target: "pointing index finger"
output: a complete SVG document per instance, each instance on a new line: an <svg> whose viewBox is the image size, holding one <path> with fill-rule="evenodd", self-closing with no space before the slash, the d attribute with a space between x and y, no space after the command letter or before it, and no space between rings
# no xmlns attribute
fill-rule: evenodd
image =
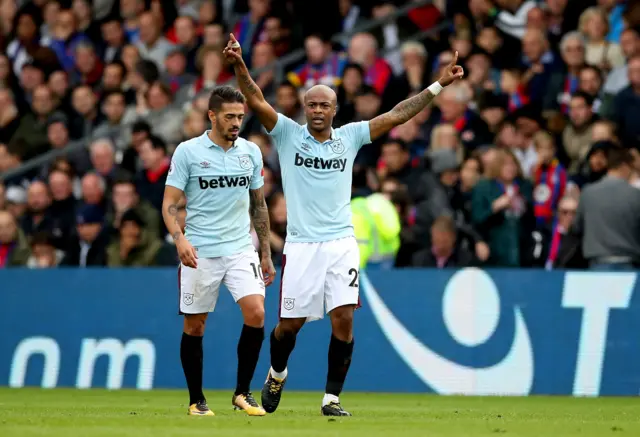
<svg viewBox="0 0 640 437"><path fill-rule="evenodd" d="M453 59L451 63L451 65L452 67L456 65L458 60L458 51L455 51Z"/></svg>
<svg viewBox="0 0 640 437"><path fill-rule="evenodd" d="M230 38L233 43L236 43L237 41L233 33L230 33Z"/></svg>

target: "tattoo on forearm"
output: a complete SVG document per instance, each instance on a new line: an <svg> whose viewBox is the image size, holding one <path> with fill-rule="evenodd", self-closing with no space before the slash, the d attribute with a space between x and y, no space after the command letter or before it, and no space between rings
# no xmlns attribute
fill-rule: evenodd
<svg viewBox="0 0 640 437"><path fill-rule="evenodd" d="M400 124L406 122L415 116L432 102L435 97L427 88L419 94L403 101L397 104L389 113L400 120Z"/></svg>
<svg viewBox="0 0 640 437"><path fill-rule="evenodd" d="M180 226L178 215L179 207L175 204L171 204L168 208L168 214L173 217L174 217L174 223L179 226ZM177 231L172 234L173 241L177 241L179 239L182 234L182 232L181 231Z"/></svg>
<svg viewBox="0 0 640 437"><path fill-rule="evenodd" d="M250 217L259 240L260 248L262 254L270 254L270 242L269 238L270 230L270 225L267 205L264 196L263 187L256 190L250 190Z"/></svg>
<svg viewBox="0 0 640 437"><path fill-rule="evenodd" d="M247 71L239 74L239 80L241 88L244 88L248 93L252 95L256 95L258 91L258 90L254 82Z"/></svg>

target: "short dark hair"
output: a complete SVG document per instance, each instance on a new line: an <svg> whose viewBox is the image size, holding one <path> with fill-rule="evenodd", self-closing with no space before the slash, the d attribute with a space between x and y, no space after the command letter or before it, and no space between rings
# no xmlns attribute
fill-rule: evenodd
<svg viewBox="0 0 640 437"><path fill-rule="evenodd" d="M30 245L32 248L38 245L43 245L54 246L53 241L53 236L49 233L45 231L40 231L36 233L31 237Z"/></svg>
<svg viewBox="0 0 640 437"><path fill-rule="evenodd" d="M134 122L132 126L132 133L139 133L144 132L148 134L151 134L151 127L146 121L142 120L137 120L139 121Z"/></svg>
<svg viewBox="0 0 640 437"><path fill-rule="evenodd" d="M117 185L132 185L136 191L137 191L134 179L133 178L128 172L124 171L118 173L113 183L113 188Z"/></svg>
<svg viewBox="0 0 640 437"><path fill-rule="evenodd" d="M233 87L226 85L215 87L212 92L209 100L208 109L211 111L219 111L221 108L223 103L240 103L244 104L246 100L244 96L240 91Z"/></svg>
<svg viewBox="0 0 640 437"><path fill-rule="evenodd" d="M156 135L151 134L147 139L150 143L151 144L151 148L155 150L162 150L166 156L167 152L167 145L165 141L160 137Z"/></svg>
<svg viewBox="0 0 640 437"><path fill-rule="evenodd" d="M122 97L126 105L126 97L125 92L119 89L111 89L105 91L102 97L103 102L107 100L110 96L118 95Z"/></svg>
<svg viewBox="0 0 640 437"><path fill-rule="evenodd" d="M578 91L574 93L573 93L571 97L572 99L576 98L580 98L584 100L587 106L591 107L592 106L594 102L594 98L590 95L587 93L583 91Z"/></svg>
<svg viewBox="0 0 640 437"><path fill-rule="evenodd" d="M634 162L633 156L629 150L623 147L618 146L610 148L607 154L608 168L609 170L613 170L618 169L625 165L632 167Z"/></svg>

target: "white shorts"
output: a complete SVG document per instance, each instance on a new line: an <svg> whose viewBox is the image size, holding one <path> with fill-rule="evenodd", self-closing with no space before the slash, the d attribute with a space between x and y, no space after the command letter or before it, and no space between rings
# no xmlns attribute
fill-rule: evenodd
<svg viewBox="0 0 640 437"><path fill-rule="evenodd" d="M210 258L197 258L197 268L191 268L181 264L178 272L180 296L179 307L179 314L201 314L214 311L215 306L218 299L220 286L223 282L229 290L235 302L246 296L257 294L265 296L265 287L262 276L258 254L254 249L245 252L229 256Z"/></svg>
<svg viewBox="0 0 640 437"><path fill-rule="evenodd" d="M300 243L286 242L284 249L280 295L280 308L279 317L284 318L305 318L309 321L321 319L335 308L346 305L359 305L359 249L354 236L330 241L317 243Z"/></svg>

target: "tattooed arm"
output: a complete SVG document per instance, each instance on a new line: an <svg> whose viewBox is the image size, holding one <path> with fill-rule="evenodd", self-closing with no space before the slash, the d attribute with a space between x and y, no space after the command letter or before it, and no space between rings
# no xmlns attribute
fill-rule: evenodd
<svg viewBox="0 0 640 437"><path fill-rule="evenodd" d="M182 190L169 185L166 185L163 200L162 213L164 222L177 247L181 262L186 266L194 268L197 266L197 256L194 248L184 236L182 226L179 215L181 209L184 205L184 194Z"/></svg>
<svg viewBox="0 0 640 437"><path fill-rule="evenodd" d="M456 52L450 65L446 67L441 78L435 83L420 93L397 104L392 110L373 119L369 123L371 142L388 132L393 128L397 126L405 123L415 116L433 101L437 94L443 88L463 77L464 73L462 67L456 65L458 58L458 53Z"/></svg>
<svg viewBox="0 0 640 437"><path fill-rule="evenodd" d="M391 110L374 118L369 122L370 136L372 141L387 133L393 128L403 124L412 118L416 115L432 102L435 97L429 89L425 89L419 94L403 101L398 104Z"/></svg>
<svg viewBox="0 0 640 437"><path fill-rule="evenodd" d="M270 227L269 216L266 201L264 195L263 187L254 190L250 190L250 217L259 240L261 259L261 267L263 274L265 285L270 285L274 278L275 272L271 258L270 237Z"/></svg>
<svg viewBox="0 0 640 437"><path fill-rule="evenodd" d="M241 91L247 100L247 104L256 114L262 124L268 132L272 131L278 121L278 117L277 113L271 105L266 101L262 92L256 83L251 77L247 67L242 57L242 53L241 48L231 48L230 46L233 42L237 42L232 34L228 45L223 52L226 57L227 61L233 65L238 84Z"/></svg>

